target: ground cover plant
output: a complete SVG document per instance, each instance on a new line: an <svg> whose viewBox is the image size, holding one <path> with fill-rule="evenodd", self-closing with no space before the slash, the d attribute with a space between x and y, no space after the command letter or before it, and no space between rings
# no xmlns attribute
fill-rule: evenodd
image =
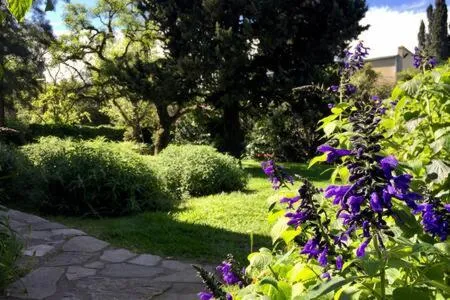
<svg viewBox="0 0 450 300"><path fill-rule="evenodd" d="M127 217L115 218L93 218L53 217L54 220L75 228L79 228L94 236L107 241L116 246L123 247L142 253L149 253L183 259L190 259L201 262L215 263L218 257L223 257L228 253L233 253L236 259L245 262L247 254L251 249L251 241L253 237L253 249L270 245L270 226L267 221L267 199L273 192L260 168L260 162L245 160L242 162L244 171L249 175L249 181L245 190L186 199L178 208L169 213L165 212L146 212ZM325 186L325 180L330 177L330 172L324 172L328 167L318 166L307 170L307 165L296 163L285 163L290 169L308 178L318 186Z"/></svg>
<svg viewBox="0 0 450 300"><path fill-rule="evenodd" d="M354 99L355 87L349 81L349 77L362 66L368 50L360 42L353 52L347 51L342 66L340 84L330 88L330 92L337 93L336 103L329 103L332 114L320 121L328 142L318 147L318 151L324 153L311 161L310 165L320 162L327 162L334 170L328 187L324 190L317 187L305 178L296 178L290 175L287 170L271 160L262 163L262 167L277 193L271 206L270 218L274 223L272 230L273 249L263 248L248 255L249 264L245 268L229 255L217 268L217 275L196 267L207 288L198 294L200 299L406 299L448 299L450 295L449 282L450 245L447 238L450 233L450 206L443 196L448 189L448 185L436 190L426 177L412 177L407 166L382 147L384 135L380 122L387 111L404 99L383 102L375 95L363 95ZM434 60L416 56L425 72L434 65ZM448 100L448 89L443 89L444 97ZM393 96L405 96L395 91ZM300 188L295 192L295 187L299 182ZM432 179L440 178L437 173Z"/></svg>

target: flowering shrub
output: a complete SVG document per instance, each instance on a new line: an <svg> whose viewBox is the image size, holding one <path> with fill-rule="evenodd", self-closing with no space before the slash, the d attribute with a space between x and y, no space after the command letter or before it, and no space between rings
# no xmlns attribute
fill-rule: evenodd
<svg viewBox="0 0 450 300"><path fill-rule="evenodd" d="M248 256L250 264L243 271L228 260L219 267L221 278L217 279L214 275L200 271L208 290L198 295L203 299L419 299L447 299L450 295L449 282L450 245L447 239L450 232L450 206L435 194L425 189L417 190L413 178L393 155L386 153L384 135L380 128L381 119L392 108L377 97L352 97L354 90L348 81L349 76L361 67L368 49L359 43L353 53L347 52L343 62L342 79L339 86L330 88L330 92L339 94L339 103L333 103L330 116L323 119L321 127L329 141L317 149L324 154L312 159L311 164L322 162L330 163L335 169L329 186L323 191L305 179L301 179L302 183L297 193L292 193L288 188L293 186L293 178L272 160L262 164L263 169L278 194L274 200L269 218L275 223L271 233L274 244L274 250L262 249Z"/></svg>

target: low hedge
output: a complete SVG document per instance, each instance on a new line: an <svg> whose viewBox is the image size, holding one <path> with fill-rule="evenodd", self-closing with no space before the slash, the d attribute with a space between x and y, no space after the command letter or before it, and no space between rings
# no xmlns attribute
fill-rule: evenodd
<svg viewBox="0 0 450 300"><path fill-rule="evenodd" d="M248 179L246 174L239 165L237 160L228 155L222 154L212 147L208 146L192 145L170 145L157 156L150 164L155 164L168 189L175 192L178 197L210 195L216 193L240 190L246 186Z"/></svg>
<svg viewBox="0 0 450 300"><path fill-rule="evenodd" d="M26 134L26 139L29 141L34 141L39 139L40 137L53 136L61 138L71 138L85 140L96 139L94 138L102 137L110 141L123 141L124 134L126 129L114 127L106 125L95 126L77 125L44 124L30 124Z"/></svg>
<svg viewBox="0 0 450 300"><path fill-rule="evenodd" d="M33 163L34 167L38 169L44 180L41 189L44 195L37 205L40 210L52 214L77 215L95 215L99 216L122 215L145 210L163 210L170 209L175 203L172 195L163 189L164 185L149 165L143 162L142 156L130 150L126 151L102 140L84 141L63 140L55 137L40 138L39 142L25 146L21 150Z"/></svg>

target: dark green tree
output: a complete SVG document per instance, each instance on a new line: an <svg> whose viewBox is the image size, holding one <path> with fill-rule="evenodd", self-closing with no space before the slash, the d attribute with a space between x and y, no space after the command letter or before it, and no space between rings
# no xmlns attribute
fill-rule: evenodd
<svg viewBox="0 0 450 300"><path fill-rule="evenodd" d="M427 15L429 24L428 37L426 40L426 46L425 48L429 55L435 56L440 61L448 59L449 53L448 23L447 21L448 17L447 6L445 0L436 0L434 9L432 5L428 6L427 11Z"/></svg>
<svg viewBox="0 0 450 300"><path fill-rule="evenodd" d="M438 60L446 60L448 57L448 39L447 6L445 0L436 0L435 5L433 16L432 33L433 37L431 46L433 50L432 54L436 56Z"/></svg>
<svg viewBox="0 0 450 300"><path fill-rule="evenodd" d="M195 0L191 1L179 0L136 0L143 14L152 16L164 34L166 49L174 61L183 67L184 75L197 81L196 89L190 91L193 96L199 96L222 112L222 130L216 134L222 136L221 149L239 157L244 147L244 134L241 122L249 107L261 108L274 101L292 99L292 89L311 82L315 69L331 63L338 54L365 28L359 24L367 9L365 1L344 0L322 1L308 0L304 1L288 0L259 1L255 0Z"/></svg>
<svg viewBox="0 0 450 300"><path fill-rule="evenodd" d="M40 22L35 23L33 20L28 20L19 24L6 7L5 1L0 4L0 10L2 17L0 21L0 123L0 127L6 126L6 109L14 111L14 101L29 101L32 95L38 92L39 88L43 81L43 74L45 61L44 58L45 50L48 46L52 38L51 32L49 27L45 26Z"/></svg>
<svg viewBox="0 0 450 300"><path fill-rule="evenodd" d="M425 49L426 45L426 38L425 25L422 19L419 27L418 40L418 44L420 49Z"/></svg>

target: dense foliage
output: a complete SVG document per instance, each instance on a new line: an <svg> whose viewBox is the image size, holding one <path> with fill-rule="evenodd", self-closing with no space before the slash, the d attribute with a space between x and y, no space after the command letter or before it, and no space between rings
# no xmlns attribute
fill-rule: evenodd
<svg viewBox="0 0 450 300"><path fill-rule="evenodd" d="M446 64L423 74L419 74L408 81L400 82L394 90L390 102L395 101L395 107L387 111L380 124L385 136L383 147L387 153L391 153L398 157L412 173L416 179L420 179L423 187L427 187L435 196L439 196L446 202L450 201L449 187L450 183L450 102L450 91L448 87L450 80L450 65Z"/></svg>
<svg viewBox="0 0 450 300"><path fill-rule="evenodd" d="M32 142L42 137L53 136L61 138L69 138L85 140L93 139L101 137L107 140L120 142L124 139L125 129L120 127L114 127L107 125L94 126L78 125L52 124L31 124L27 127L23 128L23 132L26 140Z"/></svg>
<svg viewBox="0 0 450 300"><path fill-rule="evenodd" d="M144 163L143 158L131 150L125 151L123 147L115 149L113 144L98 140L84 142L82 141L62 140L52 137L40 139L38 143L24 146L22 150L44 177L40 187L43 192L43 197L36 205L40 210L54 214L83 215L120 215L147 210L161 210L173 207L174 201L170 194L162 190L163 185L152 169Z"/></svg>
<svg viewBox="0 0 450 300"><path fill-rule="evenodd" d="M239 190L243 189L246 186L247 180L246 174L240 167L237 160L227 155L221 154L215 149L209 146L193 145L172 145L159 154L155 162L158 171L161 175L168 189L177 193L179 197L207 195L216 193Z"/></svg>
<svg viewBox="0 0 450 300"><path fill-rule="evenodd" d="M244 270L230 256L217 267L218 280L214 274L198 269L208 290L199 294L200 299L405 299L412 297L419 299L446 299L450 296L449 281L450 246L447 238L450 233L450 206L446 197L429 190L417 183L421 178L411 176L387 147L391 136L380 128L381 117L405 108L401 113L406 116L421 99L421 94L413 93L417 100L411 100L412 108L406 108L407 92L397 89L393 94L402 97L398 103L382 102L378 96L356 95L356 89L348 80L362 65L368 50L359 43L353 52L347 52L341 71L342 76L340 84L330 89L334 93L338 93L338 103L332 105L331 115L323 119L321 127L329 141L317 148L322 154L311 161L311 165L320 161L330 163L334 171L331 179L332 183L324 190L317 188L303 178L297 192L284 189L293 186L294 178L272 160L262 164L263 170L278 193L271 201L269 220L273 221L272 235L274 246L273 250L263 248L249 255L249 264ZM428 91L426 105L434 98L436 103L445 104L439 101L443 91L438 86L441 71L429 71L417 78L432 76L435 80L425 81L423 89ZM441 187L440 192L448 193L448 184Z"/></svg>

